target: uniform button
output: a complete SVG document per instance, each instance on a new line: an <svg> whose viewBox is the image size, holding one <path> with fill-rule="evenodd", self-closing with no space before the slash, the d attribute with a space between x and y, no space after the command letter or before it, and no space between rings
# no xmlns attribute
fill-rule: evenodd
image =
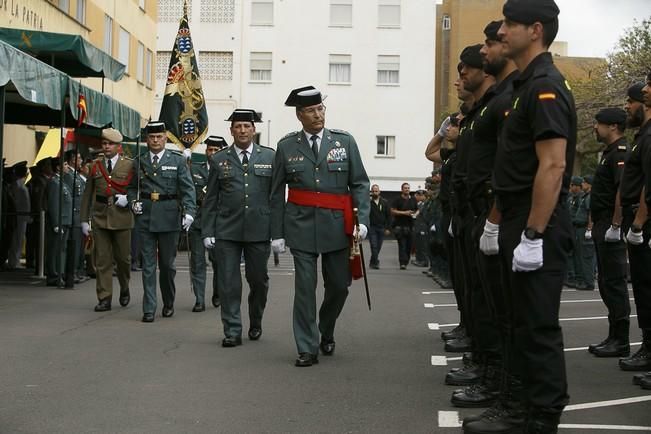
<svg viewBox="0 0 651 434"><path fill-rule="evenodd" d="M315 169L318 173L319 169L317 166Z"/></svg>
<svg viewBox="0 0 651 434"><path fill-rule="evenodd" d="M248 198L250 196L247 194L246 193L245 198Z"/></svg>
<svg viewBox="0 0 651 434"><path fill-rule="evenodd" d="M248 173L244 173L244 176L248 176Z"/></svg>
<svg viewBox="0 0 651 434"><path fill-rule="evenodd" d="M245 183L245 187L248 187L248 183Z"/></svg>
<svg viewBox="0 0 651 434"><path fill-rule="evenodd" d="M250 207L247 205L245 205L245 208L247 209Z"/></svg>
<svg viewBox="0 0 651 434"><path fill-rule="evenodd" d="M317 179L316 182L317 183L319 183L321 181Z"/></svg>

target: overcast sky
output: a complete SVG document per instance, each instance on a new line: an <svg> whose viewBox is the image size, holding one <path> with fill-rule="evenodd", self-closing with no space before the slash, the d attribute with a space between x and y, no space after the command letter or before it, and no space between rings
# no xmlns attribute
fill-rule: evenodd
<svg viewBox="0 0 651 434"><path fill-rule="evenodd" d="M568 42L568 55L573 56L604 57L609 52L613 50L618 40L624 33L626 28L633 26L635 18L638 22L651 17L651 0L556 0L561 12L559 18L560 26L557 40Z"/></svg>

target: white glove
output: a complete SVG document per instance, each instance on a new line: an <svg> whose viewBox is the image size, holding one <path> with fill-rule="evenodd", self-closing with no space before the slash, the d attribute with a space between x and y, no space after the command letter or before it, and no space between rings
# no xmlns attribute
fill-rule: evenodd
<svg viewBox="0 0 651 434"><path fill-rule="evenodd" d="M442 123L437 133L437 135L438 135L445 138L447 136L447 132L451 121L449 115Z"/></svg>
<svg viewBox="0 0 651 434"><path fill-rule="evenodd" d="M452 225L452 221L451 221L448 228L448 233L450 237L454 238L454 235Z"/></svg>
<svg viewBox="0 0 651 434"><path fill-rule="evenodd" d="M138 201L134 201L132 204L132 210L135 215L139 215L143 214L143 206L142 202Z"/></svg>
<svg viewBox="0 0 651 434"><path fill-rule="evenodd" d="M58 227L54 227L53 229L54 233L58 233L57 234L59 233L59 229L61 228Z"/></svg>
<svg viewBox="0 0 651 434"><path fill-rule="evenodd" d="M592 234L590 229L588 229L587 231L586 229L585 235L585 239L587 240L591 240L592 238Z"/></svg>
<svg viewBox="0 0 651 434"><path fill-rule="evenodd" d="M215 237L207 237L203 239L203 244L206 249L210 249L214 248L215 244Z"/></svg>
<svg viewBox="0 0 651 434"><path fill-rule="evenodd" d="M368 233L368 231L367 227L363 224L359 224L359 236L360 240L365 240ZM353 233L353 237L357 236L357 228L355 226Z"/></svg>
<svg viewBox="0 0 651 434"><path fill-rule="evenodd" d="M191 148L187 148L183 150L183 154L186 159L186 160L191 158L192 154L192 150Z"/></svg>
<svg viewBox="0 0 651 434"><path fill-rule="evenodd" d="M483 254L488 256L495 255L499 254L499 246L498 242L499 232L499 225L486 220L484 228L483 233L480 238L479 242L479 246L480 250Z"/></svg>
<svg viewBox="0 0 651 434"><path fill-rule="evenodd" d="M515 249L513 253L512 270L515 272L520 271L524 272L535 271L543 266L543 240L539 239L531 240L526 237L523 232L521 236L521 241Z"/></svg>
<svg viewBox="0 0 651 434"><path fill-rule="evenodd" d="M639 245L643 243L643 232L641 231L638 233L633 232L631 227L626 236L626 238L629 243L633 245Z"/></svg>
<svg viewBox="0 0 651 434"><path fill-rule="evenodd" d="M436 228L435 224L432 224L431 228L430 226L430 232L436 232Z"/></svg>
<svg viewBox="0 0 651 434"><path fill-rule="evenodd" d="M91 228L90 224L87 222L82 222L81 225L81 229L84 236L86 237L90 234Z"/></svg>
<svg viewBox="0 0 651 434"><path fill-rule="evenodd" d="M282 239L278 239L272 240L271 245L272 251L275 253L284 253L286 249L285 242L285 238L280 238Z"/></svg>
<svg viewBox="0 0 651 434"><path fill-rule="evenodd" d="M182 224L182 226L185 231L187 232L190 228L194 220L194 219L191 215L187 214L183 217Z"/></svg>
<svg viewBox="0 0 651 434"><path fill-rule="evenodd" d="M618 227L616 228L611 225L607 231L606 231L604 239L605 239L605 242L619 242L621 239L621 228Z"/></svg>
<svg viewBox="0 0 651 434"><path fill-rule="evenodd" d="M125 208L128 204L127 196L123 194L117 194L119 195L115 195L115 199L116 199L114 203L119 207Z"/></svg>

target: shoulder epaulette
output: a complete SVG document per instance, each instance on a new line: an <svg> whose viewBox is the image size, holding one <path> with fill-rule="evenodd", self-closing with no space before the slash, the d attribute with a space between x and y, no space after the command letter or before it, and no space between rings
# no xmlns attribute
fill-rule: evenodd
<svg viewBox="0 0 651 434"><path fill-rule="evenodd" d="M328 131L330 131L337 134L350 135L350 133L344 130L336 129L331 129Z"/></svg>
<svg viewBox="0 0 651 434"><path fill-rule="evenodd" d="M175 155L183 157L183 155L180 151L173 149L165 149L168 151L172 154L176 154Z"/></svg>
<svg viewBox="0 0 651 434"><path fill-rule="evenodd" d="M261 145L259 145L260 147L261 148L273 151L275 152L275 149L267 146Z"/></svg>
<svg viewBox="0 0 651 434"><path fill-rule="evenodd" d="M133 158L129 157L125 155L121 155L120 158L121 159L123 159L129 161L133 161Z"/></svg>
<svg viewBox="0 0 651 434"><path fill-rule="evenodd" d="M281 140L282 140L289 137L295 136L299 134L299 131L293 131L295 132L291 132L282 137Z"/></svg>

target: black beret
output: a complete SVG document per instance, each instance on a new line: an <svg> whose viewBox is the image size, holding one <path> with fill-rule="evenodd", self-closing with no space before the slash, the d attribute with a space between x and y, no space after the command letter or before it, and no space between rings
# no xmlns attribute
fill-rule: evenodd
<svg viewBox="0 0 651 434"><path fill-rule="evenodd" d="M251 109L235 109L226 121L235 122L240 121L247 122L251 122L253 123L262 121L260 117L256 111Z"/></svg>
<svg viewBox="0 0 651 434"><path fill-rule="evenodd" d="M464 48L460 56L461 62L466 66L478 69L483 69L483 59L480 53L481 47L482 49L482 44L478 44L470 46Z"/></svg>
<svg viewBox="0 0 651 434"><path fill-rule="evenodd" d="M632 85L628 88L627 93L628 97L633 100L639 102L644 102L644 96L642 92L642 90L645 86L645 82L637 82Z"/></svg>
<svg viewBox="0 0 651 434"><path fill-rule="evenodd" d="M458 73L461 73L461 71L463 67L463 63L461 62L459 62L457 66L457 69Z"/></svg>
<svg viewBox="0 0 651 434"><path fill-rule="evenodd" d="M618 124L623 124L626 120L626 113L622 108L608 107L600 110L595 116L597 122L609 125Z"/></svg>
<svg viewBox="0 0 651 434"><path fill-rule="evenodd" d="M495 41L499 41L500 39L498 36L498 30L499 30L501 26L503 21L499 20L500 21L492 21L485 27L484 32L486 40Z"/></svg>
<svg viewBox="0 0 651 434"><path fill-rule="evenodd" d="M549 22L558 16L560 11L554 0L507 0L503 7L503 15L508 20L523 24L530 25L536 22L544 23Z"/></svg>

